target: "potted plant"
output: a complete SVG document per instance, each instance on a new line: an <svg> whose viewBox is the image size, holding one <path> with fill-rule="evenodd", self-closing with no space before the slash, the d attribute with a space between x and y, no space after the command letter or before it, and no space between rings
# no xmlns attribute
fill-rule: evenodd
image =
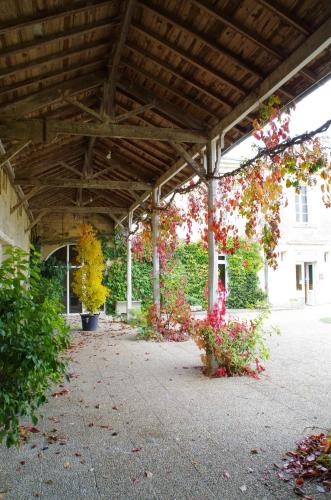
<svg viewBox="0 0 331 500"><path fill-rule="evenodd" d="M101 247L101 243L96 237L95 232L92 226L85 223L82 227L82 233L77 245L77 263L80 267L74 272L73 282L72 286L74 293L78 296L87 312L81 314L82 322L82 329L85 331L97 331L99 314L99 308L103 305L108 294L108 289L102 284L105 265L104 259Z"/></svg>

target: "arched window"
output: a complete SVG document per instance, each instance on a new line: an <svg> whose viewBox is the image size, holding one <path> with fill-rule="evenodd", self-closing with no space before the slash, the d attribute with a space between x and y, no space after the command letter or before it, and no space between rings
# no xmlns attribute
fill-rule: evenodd
<svg viewBox="0 0 331 500"><path fill-rule="evenodd" d="M65 277L63 285L63 303L65 307L65 311L67 314L74 313L82 313L82 305L78 298L73 294L71 287L72 276L73 270L77 267L76 260L77 252L74 244L69 244L59 248L53 252L48 256L46 260L51 258L57 261L61 264L66 266L66 270Z"/></svg>

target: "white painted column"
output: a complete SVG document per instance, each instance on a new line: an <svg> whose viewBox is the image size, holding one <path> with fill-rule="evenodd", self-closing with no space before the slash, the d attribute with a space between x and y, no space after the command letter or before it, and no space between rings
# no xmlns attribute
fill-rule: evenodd
<svg viewBox="0 0 331 500"><path fill-rule="evenodd" d="M159 254L157 246L158 239L159 233L159 219L160 221L159 211L154 207L158 207L160 202L160 188L154 188L152 194L153 209L152 216L152 238L153 260L153 301L156 307L156 313L159 317L160 311L160 263Z"/></svg>
<svg viewBox="0 0 331 500"><path fill-rule="evenodd" d="M213 210L215 206L217 184L217 180L213 179L209 179L208 184L208 259L208 310L212 312L217 300L218 276L218 251L214 233L210 228L214 215ZM207 172L210 176L214 170L216 163L216 141L214 140L208 142L206 155L207 165Z"/></svg>
<svg viewBox="0 0 331 500"><path fill-rule="evenodd" d="M132 308L132 235L130 234L132 230L132 224L133 214L134 213L130 212L128 218L128 227L127 250L127 302L126 307L127 317L128 319L130 314L129 312Z"/></svg>

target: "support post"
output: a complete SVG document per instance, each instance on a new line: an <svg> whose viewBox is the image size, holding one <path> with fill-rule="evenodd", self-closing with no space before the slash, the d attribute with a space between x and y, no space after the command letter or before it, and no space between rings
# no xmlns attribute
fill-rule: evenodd
<svg viewBox="0 0 331 500"><path fill-rule="evenodd" d="M208 184L208 311L212 312L217 301L218 275L218 255L217 246L214 233L211 228L212 220L213 222L216 197L217 180L209 177ZM207 143L206 159L207 161L207 173L210 177L214 172L216 165L216 141L212 140Z"/></svg>
<svg viewBox="0 0 331 500"><path fill-rule="evenodd" d="M152 195L153 208L152 219L152 236L153 258L153 301L156 308L156 313L158 317L160 314L160 262L158 248L157 246L159 233L159 218L160 220L159 212L157 208L160 202L160 187L155 187L157 188L153 188Z"/></svg>
<svg viewBox="0 0 331 500"><path fill-rule="evenodd" d="M128 227L127 250L127 302L126 306L127 318L128 320L130 315L130 311L132 308L132 235L130 234L132 229L132 224L133 214L131 210L128 217Z"/></svg>

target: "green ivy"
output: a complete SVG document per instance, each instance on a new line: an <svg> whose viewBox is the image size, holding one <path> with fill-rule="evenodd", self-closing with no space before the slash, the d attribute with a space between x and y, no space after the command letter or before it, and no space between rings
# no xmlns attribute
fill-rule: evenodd
<svg viewBox="0 0 331 500"><path fill-rule="evenodd" d="M248 243L242 239L240 248L235 250L234 254L227 257L228 269L228 281L227 286L229 293L227 301L227 308L254 308L265 301L265 295L259 286L258 271L262 268L263 263L257 243ZM180 274L183 278L185 295L190 305L202 305L205 309L207 305L205 293L205 289L208 276L208 253L201 242L188 244L180 243L173 258L174 263L173 270L176 275ZM107 302L107 311L112 313L115 309L116 301L126 301L126 241L119 233L115 233L112 245L104 240L103 247L105 258L111 262L105 277L105 283L111 292ZM132 265L133 299L142 301L144 306L152 302L152 263L148 261L137 261L133 256Z"/></svg>
<svg viewBox="0 0 331 500"><path fill-rule="evenodd" d="M126 268L127 254L126 243L123 237L117 232L115 232L112 245L103 239L103 251L106 261L108 260L110 264L105 275L104 283L110 291L106 304L108 313L114 312L117 301L126 301L126 290L127 286L126 279ZM152 298L152 263L148 261L137 261L133 256L132 263L132 279L133 287L132 294L133 300L140 300L144 306L151 302Z"/></svg>
<svg viewBox="0 0 331 500"><path fill-rule="evenodd" d="M40 259L36 253L32 253L32 257L18 248L9 248L6 252L7 257L0 266L0 425L0 442L6 439L7 447L19 442L19 434L20 418L29 417L34 425L37 421L36 409L46 401L46 392L49 387L50 381L56 383L60 381L66 369L66 361L61 355L62 351L69 345L69 329L60 313L62 309L60 302L59 283L49 277L42 277Z"/></svg>
<svg viewBox="0 0 331 500"><path fill-rule="evenodd" d="M253 308L263 304L266 300L266 295L260 288L259 283L258 272L263 268L263 260L260 253L258 244L254 242L250 243L244 240L240 240L240 249L236 249L233 255L228 255L227 260L227 270L228 280L227 287L228 291L227 304L227 308Z"/></svg>

